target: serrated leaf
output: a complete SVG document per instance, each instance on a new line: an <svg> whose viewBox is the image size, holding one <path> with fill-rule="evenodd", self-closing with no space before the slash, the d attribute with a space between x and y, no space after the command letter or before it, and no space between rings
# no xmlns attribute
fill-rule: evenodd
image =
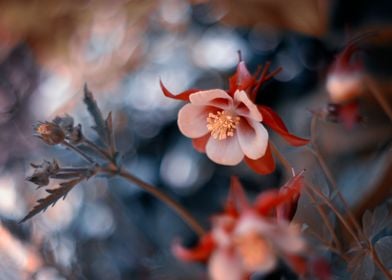
<svg viewBox="0 0 392 280"><path fill-rule="evenodd" d="M101 138L105 144L108 144L108 133L106 123L98 106L91 91L90 92L86 84L84 90L84 100L83 100L87 107L87 109L93 118L94 120L95 126L92 127L98 134Z"/></svg>
<svg viewBox="0 0 392 280"><path fill-rule="evenodd" d="M58 200L62 198L65 199L70 190L82 180L83 179L79 178L70 181L61 183L59 188L53 189L49 189L45 190L50 194L46 197L38 200L37 203L34 207L19 223L25 222L27 220L31 218L39 213L44 211L50 206L54 206Z"/></svg>

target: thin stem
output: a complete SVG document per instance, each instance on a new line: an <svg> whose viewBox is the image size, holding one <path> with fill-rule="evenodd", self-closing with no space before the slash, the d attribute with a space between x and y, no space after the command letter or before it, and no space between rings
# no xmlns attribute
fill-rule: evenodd
<svg viewBox="0 0 392 280"><path fill-rule="evenodd" d="M390 105L383 95L379 90L379 89L375 84L375 83L370 77L366 77L366 83L370 91L373 95L379 104L385 112L391 121L392 121L392 109Z"/></svg>
<svg viewBox="0 0 392 280"><path fill-rule="evenodd" d="M269 141L270 145L272 151L279 160L286 170L287 174L291 174L293 169L292 166L286 158L281 154L277 148L272 142L273 141Z"/></svg>
<svg viewBox="0 0 392 280"><path fill-rule="evenodd" d="M203 236L206 232L204 229L188 211L177 202L173 199L161 191L157 188L143 181L135 176L124 170L107 170L107 169L102 171L106 172L116 174L125 179L135 184L169 206L171 208L193 229L199 236Z"/></svg>
<svg viewBox="0 0 392 280"><path fill-rule="evenodd" d="M332 236L333 240L336 245L338 250L341 251L342 246L337 236L333 227L333 226L328 218L324 208L319 205L316 200L313 194L306 188L304 189L311 200L316 206L317 209L327 228Z"/></svg>
<svg viewBox="0 0 392 280"><path fill-rule="evenodd" d="M307 147L316 158L322 170L330 185L341 201L347 213L351 223L355 226L356 230L362 235L363 235L361 228L357 220L354 216L347 202L338 188L336 181L333 176L324 159L321 155L319 151L318 146L316 142L317 118L314 116L311 121L311 141L313 148Z"/></svg>
<svg viewBox="0 0 392 280"><path fill-rule="evenodd" d="M387 279L392 280L392 275L390 271L386 268L380 259L376 251L372 245L371 247L371 255L373 260L376 265L382 272L387 278Z"/></svg>
<svg viewBox="0 0 392 280"><path fill-rule="evenodd" d="M313 236L326 246L328 247L328 249L338 255L347 263L349 262L349 258L342 253L340 249L334 247L328 244L328 241L327 241L320 236L312 230L311 229L307 231L309 234Z"/></svg>
<svg viewBox="0 0 392 280"><path fill-rule="evenodd" d="M320 215L327 227L330 232L335 243L338 248L341 249L341 244L335 232L333 227L328 218L324 210L321 206L316 204L316 201L314 197L311 192L309 192L305 187L305 190L307 193L309 197L315 205L318 205L316 207ZM270 142L271 148L273 152L278 158L285 168L288 174L290 174L291 173L293 169L291 165L287 159L283 156L272 142Z"/></svg>
<svg viewBox="0 0 392 280"><path fill-rule="evenodd" d="M83 138L83 143L84 143L89 147L99 153L103 158L107 159L112 162L113 160L113 158L104 150L91 141L85 138Z"/></svg>
<svg viewBox="0 0 392 280"><path fill-rule="evenodd" d="M61 144L70 149L74 151L87 161L92 164L95 164L95 161L90 157L78 148L71 144L65 141L64 140Z"/></svg>
<svg viewBox="0 0 392 280"><path fill-rule="evenodd" d="M341 222L343 225L352 236L354 239L358 244L358 245L362 247L362 245L357 235L338 210L322 192L308 184L306 184L305 187L310 188L308 189L312 191L316 194L321 198L322 198L323 202L330 207L330 208L335 214Z"/></svg>

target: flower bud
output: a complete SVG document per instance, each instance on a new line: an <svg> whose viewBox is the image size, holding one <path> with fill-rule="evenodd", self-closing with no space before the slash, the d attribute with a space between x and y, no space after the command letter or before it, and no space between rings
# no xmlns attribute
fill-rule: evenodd
<svg viewBox="0 0 392 280"><path fill-rule="evenodd" d="M35 168L34 172L31 176L26 178L26 181L27 180L39 186L39 187L48 185L50 176L54 175L59 171L59 167L58 163L54 160L53 162L45 161L41 164L35 165L36 164L31 164L32 167Z"/></svg>
<svg viewBox="0 0 392 280"><path fill-rule="evenodd" d="M45 143L51 145L55 145L60 143L64 141L65 137L65 135L63 131L57 124L48 122L44 122L46 123L42 123L38 124L35 128L35 131L38 137L42 139Z"/></svg>

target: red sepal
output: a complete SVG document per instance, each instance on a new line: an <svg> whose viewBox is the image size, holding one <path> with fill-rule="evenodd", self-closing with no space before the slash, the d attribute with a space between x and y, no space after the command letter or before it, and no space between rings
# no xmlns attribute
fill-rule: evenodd
<svg viewBox="0 0 392 280"><path fill-rule="evenodd" d="M286 254L285 259L289 265L292 269L297 275L304 276L308 269L308 265L307 261L304 257L295 255L287 255Z"/></svg>
<svg viewBox="0 0 392 280"><path fill-rule="evenodd" d="M359 108L359 102L355 101L349 104L341 105L339 109L339 116L341 120L346 127L346 128L351 129L355 126L354 125L360 121Z"/></svg>
<svg viewBox="0 0 392 280"><path fill-rule="evenodd" d="M211 233L204 235L200 240L198 245L194 248L190 249L184 247L177 241L175 241L172 247L172 251L175 256L180 259L184 261L205 261L208 259L215 247L215 243Z"/></svg>
<svg viewBox="0 0 392 280"><path fill-rule="evenodd" d="M209 133L199 138L192 139L192 142L194 149L201 153L205 153L206 151L206 145L210 137L210 135Z"/></svg>
<svg viewBox="0 0 392 280"><path fill-rule="evenodd" d="M269 126L271 128L284 138L288 143L294 146L300 146L308 144L309 140L294 135L288 132L288 130L282 120L276 112L275 112L269 107L263 105L259 105L258 108L263 118L262 122Z"/></svg>
<svg viewBox="0 0 392 280"><path fill-rule="evenodd" d="M200 91L199 89L190 89L186 91L184 91L177 95L175 95L168 90L163 84L161 80L160 82L160 85L163 92L165 96L170 98L178 100L187 101L189 102L189 96L193 93Z"/></svg>
<svg viewBox="0 0 392 280"><path fill-rule="evenodd" d="M231 179L230 189L227 200L226 199L225 209L225 213L235 217L239 216L239 213L249 208L250 206L245 193L242 185L237 176L232 176Z"/></svg>
<svg viewBox="0 0 392 280"><path fill-rule="evenodd" d="M244 61L240 61L237 66L237 69L235 74L229 78L229 88L228 93L232 96L233 96L236 90L245 90L251 87L255 84L256 80L249 72L245 65Z"/></svg>
<svg viewBox="0 0 392 280"><path fill-rule="evenodd" d="M279 220L284 220L291 221L296 213L298 201L300 196L300 190L302 189L303 183L303 170L301 173L294 177L288 182L280 188L279 192L282 194L286 194L291 191L293 192L291 197L292 198L287 201L281 204L276 208L276 213L278 221Z"/></svg>
<svg viewBox="0 0 392 280"><path fill-rule="evenodd" d="M302 177L303 171L291 179L286 185L291 187L287 187L287 191L283 193L284 192L278 192L278 190L271 190L264 192L258 196L254 204L255 208L260 215L269 215L275 208L284 203L289 202L299 193L302 186Z"/></svg>
<svg viewBox="0 0 392 280"><path fill-rule="evenodd" d="M266 152L264 156L256 160L251 159L247 157L244 158L246 164L254 171L259 174L265 175L268 174L272 173L275 169L275 163L271 150L270 145L269 143Z"/></svg>

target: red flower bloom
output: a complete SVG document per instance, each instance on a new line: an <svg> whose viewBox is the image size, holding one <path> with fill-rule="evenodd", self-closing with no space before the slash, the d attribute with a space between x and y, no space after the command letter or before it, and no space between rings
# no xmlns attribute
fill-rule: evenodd
<svg viewBox="0 0 392 280"><path fill-rule="evenodd" d="M191 89L176 95L172 93L161 83L161 87L165 96L175 99L189 102L179 111L178 124L181 132L186 136L193 139L194 147L201 152L205 152L210 159L218 164L229 165L236 165L243 160L256 172L262 174L267 174L274 171L275 165L269 145L267 129L263 128L265 124L281 135L288 143L294 146L306 145L309 141L289 133L281 118L269 107L255 104L256 95L262 84L273 77L280 69L268 74L269 64L259 70L253 77L247 69L244 62L240 60L236 72L229 80L229 89L226 91L219 89L205 90Z"/></svg>
<svg viewBox="0 0 392 280"><path fill-rule="evenodd" d="M332 102L329 106L329 109L333 108L333 111L327 112L330 114L328 118L338 122L342 122L347 128L351 128L361 120L359 113L359 98L364 92L365 87L364 80L364 66L362 60L353 56L360 50L359 43L370 36L374 36L374 33L368 33L351 40L343 50L337 55L335 60L329 70L326 83L326 88Z"/></svg>
<svg viewBox="0 0 392 280"><path fill-rule="evenodd" d="M270 190L263 193L258 197L253 205L248 202L242 187L237 178L232 178L231 187L224 212L213 217L211 231L202 238L195 249L187 249L176 243L173 248L174 254L179 258L186 261L208 261L209 276L214 280L226 279L244 279L253 273L268 273L276 267L279 258L287 263L299 274L304 274L307 268L307 264L302 256L305 252L306 248L305 242L302 238L298 226L291 224L286 220L276 220L276 208L286 203L290 203L298 198L302 184L302 172L289 181L285 186L285 191Z"/></svg>

